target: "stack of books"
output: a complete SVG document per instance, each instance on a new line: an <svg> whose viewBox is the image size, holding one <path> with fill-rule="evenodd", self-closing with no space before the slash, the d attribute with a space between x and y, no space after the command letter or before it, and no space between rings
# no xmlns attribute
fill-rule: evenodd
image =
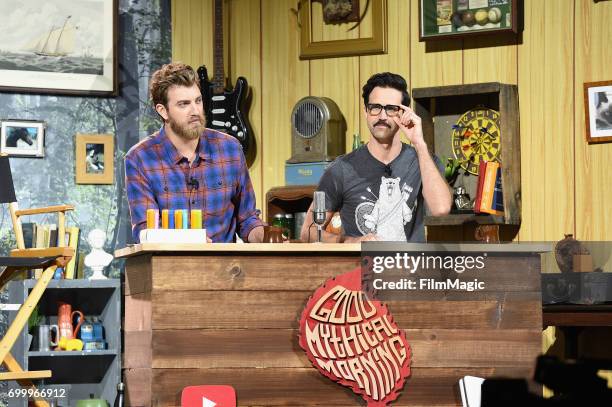
<svg viewBox="0 0 612 407"><path fill-rule="evenodd" d="M22 228L24 239L25 248L46 248L58 246L58 229L56 224L40 224L33 222L22 223ZM65 278L69 279L78 278L77 273L80 256L78 250L80 231L79 227L68 227L66 231L66 236L64 241L68 243L68 247L75 248L75 255L67 265L65 269ZM33 277L38 279L42 275L43 269L34 269Z"/></svg>

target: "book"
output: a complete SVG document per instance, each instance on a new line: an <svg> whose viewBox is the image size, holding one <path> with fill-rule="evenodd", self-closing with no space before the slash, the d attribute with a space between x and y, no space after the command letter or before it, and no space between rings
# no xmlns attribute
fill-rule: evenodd
<svg viewBox="0 0 612 407"><path fill-rule="evenodd" d="M502 185L502 176L501 167L500 167L496 176L495 191L493 201L493 206L492 204L493 209L503 214L504 210L503 194Z"/></svg>
<svg viewBox="0 0 612 407"><path fill-rule="evenodd" d="M480 211L486 213L497 215L503 215L503 196L501 196L501 170L499 162L487 162L485 173ZM497 191L498 201L497 206L495 206L495 195ZM499 205L500 197L501 199L501 209ZM500 210L495 208L500 208Z"/></svg>
<svg viewBox="0 0 612 407"><path fill-rule="evenodd" d="M49 238L49 243L48 247L57 247L58 243L58 230L56 225L50 225Z"/></svg>
<svg viewBox="0 0 612 407"><path fill-rule="evenodd" d="M206 243L206 229L142 229L139 236L141 243L168 243L172 244L183 243Z"/></svg>
<svg viewBox="0 0 612 407"><path fill-rule="evenodd" d="M84 269L85 271L84 260L86 254L83 250L79 250L78 253L76 260L75 269L75 274L77 279L83 279L84 277Z"/></svg>
<svg viewBox="0 0 612 407"><path fill-rule="evenodd" d="M73 257L66 266L65 271L65 279L74 279L75 275L75 265L77 264L78 250L79 238L80 234L80 230L77 226L68 228L68 233L69 237L67 241L68 242L68 246L76 250Z"/></svg>
<svg viewBox="0 0 612 407"><path fill-rule="evenodd" d="M499 164L495 162L487 162L485 165L484 177L481 196L481 202L479 208L480 212L490 213L493 200L494 191L495 187L495 180Z"/></svg>
<svg viewBox="0 0 612 407"><path fill-rule="evenodd" d="M36 248L47 248L48 246L49 229L48 225L40 224L36 224L36 238L34 246ZM34 278L39 279L42 275L43 270L42 268L34 269Z"/></svg>
<svg viewBox="0 0 612 407"><path fill-rule="evenodd" d="M37 225L33 222L26 222L21 224L25 247L26 249L34 247L34 243L36 242L35 237L35 225Z"/></svg>
<svg viewBox="0 0 612 407"><path fill-rule="evenodd" d="M477 190L474 205L474 213L480 213L480 209L482 196L482 189L485 176L486 162L482 160L479 163L479 176L477 186Z"/></svg>

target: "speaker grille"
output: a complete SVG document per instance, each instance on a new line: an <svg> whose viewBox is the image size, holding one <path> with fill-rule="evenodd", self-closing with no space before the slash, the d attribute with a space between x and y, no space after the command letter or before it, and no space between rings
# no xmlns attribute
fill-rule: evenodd
<svg viewBox="0 0 612 407"><path fill-rule="evenodd" d="M298 106L293 117L294 123L294 127L296 130L298 135L304 138L311 138L317 135L323 124L323 119L324 115L319 106L310 102L306 102Z"/></svg>

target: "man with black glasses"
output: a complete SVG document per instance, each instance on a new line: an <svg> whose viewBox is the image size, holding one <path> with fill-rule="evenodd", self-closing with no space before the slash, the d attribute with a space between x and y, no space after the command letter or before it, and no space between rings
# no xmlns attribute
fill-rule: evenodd
<svg viewBox="0 0 612 407"><path fill-rule="evenodd" d="M424 222L425 203L430 214L436 216L448 214L453 203L450 189L443 176L443 166L439 159L430 153L423 137L421 120L409 106L410 101L406 81L399 75L387 72L373 75L363 87L364 113L371 136L368 143L354 151L338 158L328 167L319 184L318 190L326 193L326 224L330 221L332 214L339 210L342 223L343 236L323 233L323 240L329 242L356 242L373 240L425 242ZM301 236L303 240L313 241L316 235L311 206L303 226ZM411 145L401 143L400 131L407 137Z"/></svg>

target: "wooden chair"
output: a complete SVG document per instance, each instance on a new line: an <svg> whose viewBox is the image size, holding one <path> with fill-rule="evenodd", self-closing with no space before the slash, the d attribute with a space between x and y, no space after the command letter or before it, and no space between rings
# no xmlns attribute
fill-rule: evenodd
<svg viewBox="0 0 612 407"><path fill-rule="evenodd" d="M31 380L51 377L51 370L33 371L24 371L10 352L20 333L26 325L30 316L43 294L58 267L65 267L74 254L74 249L65 246L65 213L75 208L70 205L63 205L32 209L18 210L8 156L0 153L0 204L8 203L17 244L17 249L12 250L9 257L0 257L0 267L7 267L0 275L0 289L19 271L40 267L44 268L42 275L20 308L14 320L0 341L0 361L6 368L8 372L0 373L0 380L15 380L22 386L28 388L35 388ZM46 248L34 248L26 249L20 220L21 216L45 213L58 213L58 247ZM44 400L34 402L38 406L48 406Z"/></svg>

